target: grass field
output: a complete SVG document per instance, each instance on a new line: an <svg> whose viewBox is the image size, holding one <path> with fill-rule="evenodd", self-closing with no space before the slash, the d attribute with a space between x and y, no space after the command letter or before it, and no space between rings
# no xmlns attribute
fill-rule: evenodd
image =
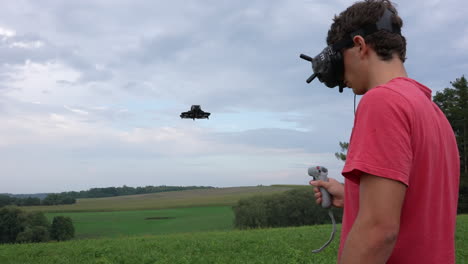
<svg viewBox="0 0 468 264"><path fill-rule="evenodd" d="M331 229L330 225L238 231L189 233L153 236L146 236L110 239L100 239L78 240L68 242L14 245L0 245L0 264L21 264L25 263L44 264L100 264L117 263L121 264L142 263L198 263L202 264L213 263L309 263L324 264L335 263L338 246L338 238L329 247L319 254L309 252L321 246L328 237ZM457 259L457 264L468 264L468 215L458 216L456 237ZM340 225L336 232L340 233Z"/></svg>
<svg viewBox="0 0 468 264"><path fill-rule="evenodd" d="M0 246L0 264L16 263L52 264L117 263L122 264L139 263L198 263L202 264L217 263L334 263L338 244L336 239L332 245L321 254L315 256L309 251L319 247L329 235L331 226L317 226L313 227L288 228L240 231L191 233L154 236L146 236L125 238L90 240L77 240L69 242Z"/></svg>
<svg viewBox="0 0 468 264"><path fill-rule="evenodd" d="M230 206L236 204L239 199L254 196L252 195L278 193L300 187L301 186L279 186L236 187L226 188L203 189L168 192L149 194L100 198L78 199L76 204L69 205L47 206L38 206L22 207L22 209L29 211L58 212L91 212L141 210L177 208L183 208L197 206Z"/></svg>
<svg viewBox="0 0 468 264"><path fill-rule="evenodd" d="M169 209L156 210L134 211L98 212L54 213L47 213L46 215L51 221L54 216L61 215L71 217L75 228L75 239L106 237L112 237L136 235L154 235L187 232L210 231L219 231L232 230L234 215L230 206L222 207L200 207Z"/></svg>
<svg viewBox="0 0 468 264"><path fill-rule="evenodd" d="M77 239L71 241L30 244L0 245L0 264L82 264L93 263L98 264L117 263L122 264L139 263L300 263L335 263L341 226L338 225L337 235L330 247L318 254L311 253L312 249L318 248L328 239L331 229L330 225L235 231L232 225L234 216L231 208L239 199L255 195L283 192L295 188L311 188L307 186L259 186L251 187L223 188L174 192L95 199L80 199L76 205L44 207L29 207L28 210L47 210L46 216L50 219L59 214L72 217L76 230ZM468 264L468 215L460 215L457 219L456 248L457 263Z"/></svg>

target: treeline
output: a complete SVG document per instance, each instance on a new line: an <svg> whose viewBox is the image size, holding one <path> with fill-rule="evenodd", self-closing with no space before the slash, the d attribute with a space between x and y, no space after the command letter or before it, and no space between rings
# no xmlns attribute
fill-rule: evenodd
<svg viewBox="0 0 468 264"><path fill-rule="evenodd" d="M121 187L118 187L92 188L86 191L75 192L75 191L68 192L64 192L60 193L60 195L77 199L80 198L98 198L119 196L130 195L145 194L162 192L177 191L199 189L204 189L215 188L210 186L184 186L186 187L178 186L164 186L166 185L158 186L131 187L125 185Z"/></svg>
<svg viewBox="0 0 468 264"><path fill-rule="evenodd" d="M322 208L315 203L314 193L311 187L307 189L296 189L279 194L256 196L249 198L239 200L238 204L233 207L235 215L234 226L239 229L254 228L265 228L309 225L322 224L330 224L331 222L327 210ZM333 210L337 223L341 223L343 210L335 208Z"/></svg>
<svg viewBox="0 0 468 264"><path fill-rule="evenodd" d="M216 188L209 186L164 186L166 185L159 186L131 187L125 186L118 187L92 188L86 191L80 191L78 192L74 191L48 194L43 200L37 197L29 197L23 198L0 194L0 207L9 205L24 206L53 205L73 204L76 203L76 199L83 198L99 198L129 195L145 194L163 192L187 190L200 189L205 189Z"/></svg>
<svg viewBox="0 0 468 264"><path fill-rule="evenodd" d="M51 240L62 241L68 240L74 238L75 230L71 218L62 216L55 216L51 224L42 212L25 212L14 206L7 206L0 209L0 243L27 243L46 242Z"/></svg>
<svg viewBox="0 0 468 264"><path fill-rule="evenodd" d="M76 203L76 199L72 197L66 195L60 194L50 194L45 197L42 201L39 197L28 197L24 198L12 197L8 195L0 195L0 207L11 205L20 206L28 206L49 205L72 204Z"/></svg>

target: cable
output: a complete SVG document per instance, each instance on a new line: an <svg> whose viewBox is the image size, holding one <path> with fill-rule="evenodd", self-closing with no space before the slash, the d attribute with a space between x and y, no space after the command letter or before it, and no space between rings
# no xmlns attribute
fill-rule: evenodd
<svg viewBox="0 0 468 264"><path fill-rule="evenodd" d="M354 115L356 115L356 94L354 94Z"/></svg>
<svg viewBox="0 0 468 264"><path fill-rule="evenodd" d="M322 247L318 249L312 250L312 253L318 253L320 252L330 244L334 237L336 230L336 222L333 213L331 209L330 210L329 208L328 213L331 219L333 226L332 232L330 238Z"/></svg>

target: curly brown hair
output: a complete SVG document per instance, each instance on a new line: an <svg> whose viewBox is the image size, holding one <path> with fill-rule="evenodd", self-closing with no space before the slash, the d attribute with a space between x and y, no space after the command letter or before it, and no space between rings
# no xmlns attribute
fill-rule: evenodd
<svg viewBox="0 0 468 264"><path fill-rule="evenodd" d="M365 0L360 2L357 2L338 15L340 16L335 16L327 37L327 44L331 45L350 37L350 34L366 25L375 24L388 8L393 13L391 18L393 26L396 26L399 30L403 25L403 21L398 15L397 11L393 4L387 0ZM400 34L389 32L385 30L380 30L364 37L365 41L374 49L380 58L386 61L392 59L394 52L398 55L402 62L404 62L406 58L406 38Z"/></svg>

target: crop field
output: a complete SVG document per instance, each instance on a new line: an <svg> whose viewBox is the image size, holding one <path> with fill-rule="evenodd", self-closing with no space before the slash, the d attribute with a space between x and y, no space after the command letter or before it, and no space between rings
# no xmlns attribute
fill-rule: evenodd
<svg viewBox="0 0 468 264"><path fill-rule="evenodd" d="M233 229L234 214L230 206L222 207L197 207L155 210L133 211L97 212L53 213L47 213L46 215L51 221L54 216L60 215L70 217L73 221L76 239L141 235L154 235L185 232L214 231L225 231Z"/></svg>
<svg viewBox="0 0 468 264"><path fill-rule="evenodd" d="M320 253L316 254L311 253L312 249L318 248L328 239L331 226L327 225L314 226L266 229L253 230L213 232L184 233L153 236L125 237L110 239L92 239L38 244L4 245L0 246L0 263L5 264L33 263L38 264L77 264L94 263L98 264L113 263L127 264L136 263L279 263L309 263L324 264L335 263L339 239L335 239L330 246ZM458 215L456 239L456 255L458 264L468 264L468 215ZM342 227L338 226L337 235Z"/></svg>
<svg viewBox="0 0 468 264"><path fill-rule="evenodd" d="M203 189L180 191L166 192L149 194L125 196L121 196L105 198L96 198L78 199L76 204L68 205L46 206L38 206L22 207L22 209L29 211L58 212L88 212L92 211L96 212L111 211L143 210L181 208L197 206L231 206L237 203L239 199L250 197L254 195L278 193L300 187L298 186L258 186L256 187L237 187L225 188Z"/></svg>

